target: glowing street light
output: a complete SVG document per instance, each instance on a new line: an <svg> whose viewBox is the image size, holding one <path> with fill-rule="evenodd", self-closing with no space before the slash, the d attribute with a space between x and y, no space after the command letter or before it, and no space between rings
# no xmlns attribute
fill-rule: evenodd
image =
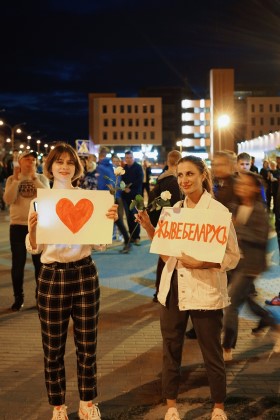
<svg viewBox="0 0 280 420"><path fill-rule="evenodd" d="M11 147L12 151L14 149L15 133L21 133L22 131L20 127L21 126L26 124L25 122L17 124L16 124L13 126L12 126L5 122L1 120L0 121L0 125L7 126L11 131L11 135L10 139ZM8 138L7 141L8 143Z"/></svg>
<svg viewBox="0 0 280 420"><path fill-rule="evenodd" d="M176 144L180 149L180 153L182 153L182 149L183 143L180 139L180 141L177 141Z"/></svg>
<svg viewBox="0 0 280 420"><path fill-rule="evenodd" d="M40 148L41 140L37 140L36 142L37 144L37 152L39 155L40 151Z"/></svg>
<svg viewBox="0 0 280 420"><path fill-rule="evenodd" d="M222 129L227 128L230 123L230 118L228 114L222 114L217 118L218 132L219 145L219 149L220 151L222 147L221 143L222 143L221 133Z"/></svg>
<svg viewBox="0 0 280 420"><path fill-rule="evenodd" d="M32 135L35 134L37 134L41 132L38 130L36 131L34 131L27 135L27 145L26 149L28 149L29 151L30 147L30 143L32 139Z"/></svg>

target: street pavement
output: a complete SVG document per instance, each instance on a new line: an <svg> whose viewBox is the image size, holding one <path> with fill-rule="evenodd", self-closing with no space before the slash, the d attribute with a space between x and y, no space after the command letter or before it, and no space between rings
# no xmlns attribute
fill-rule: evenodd
<svg viewBox="0 0 280 420"><path fill-rule="evenodd" d="M119 254L120 242L116 241L104 252L92 252L100 275L101 293L101 304L98 343L98 400L103 419L152 420L163 420L166 409L161 398L161 338L159 326L159 304L152 302L157 256L149 253L149 241L143 236L141 247L134 246L130 254ZM7 211L1 211L0 216L0 356L0 420L51 420L51 409L48 405L44 382L43 361L39 323L35 303L35 284L31 259L28 255L24 288L25 294L25 305L22 311L14 313L9 310L13 300L10 273L11 258L9 243L9 216ZM274 338L269 329L257 336L251 335L251 329L256 326L258 321L245 305L240 314L240 328L237 347L234 352L234 361L227 363L228 403L229 419L280 419L280 353L272 353ZM182 380L179 398L179 409L182 419L209 419L211 410L209 390L201 353L196 340L186 340L183 356ZM268 253L269 269L256 282L258 294L257 299L263 306L265 300L274 297L280 290L280 270L276 237L272 230ZM75 420L79 399L77 390L75 350L73 340L72 325L70 323L65 358L67 378L67 401L69 420ZM275 315L280 317L280 307L275 309Z"/></svg>

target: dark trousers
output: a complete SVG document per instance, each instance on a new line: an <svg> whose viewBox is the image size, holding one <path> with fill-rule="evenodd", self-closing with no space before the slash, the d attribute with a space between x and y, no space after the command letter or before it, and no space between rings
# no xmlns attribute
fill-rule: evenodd
<svg viewBox="0 0 280 420"><path fill-rule="evenodd" d="M255 302L251 295L252 286L255 279L255 277L246 275L243 269L238 269L233 270L231 281L229 288L229 295L232 303L224 310L224 330L223 347L226 349L235 348L238 336L238 317L241 306L247 301L251 311L261 318L259 326L273 326L275 322L271 314Z"/></svg>
<svg viewBox="0 0 280 420"><path fill-rule="evenodd" d="M176 399L178 394L183 347L185 345L185 332L189 316L190 316L196 332L197 338L203 357L206 369L212 398L215 403L223 403L226 397L226 375L221 342L221 337L223 310L198 310L180 311L178 305L178 292L177 271L175 270L172 278L170 292L168 298L168 303L166 307L161 306L160 313L160 322L163 341L163 358L162 381L163 397L167 399Z"/></svg>
<svg viewBox="0 0 280 420"><path fill-rule="evenodd" d="M122 235L124 239L125 244L127 244L129 240L129 236L126 228L124 224L123 217L123 202L121 198L117 198L116 200L116 204L118 204L118 219L115 223Z"/></svg>
<svg viewBox="0 0 280 420"><path fill-rule="evenodd" d="M134 217L137 212L138 211L134 208L135 209L131 210L129 208L131 201L126 201L128 200L123 199L124 210L125 210L127 221L128 226L130 235L132 235L132 240L139 239L140 239L140 226L139 224L135 222L135 217Z"/></svg>
<svg viewBox="0 0 280 420"><path fill-rule="evenodd" d="M12 264L11 273L14 296L22 298L23 294L24 270L26 262L27 254L25 243L25 239L28 232L28 226L22 225L10 225L10 242L12 257ZM36 289L37 291L37 286L38 278L41 266L40 258L40 254L32 255L32 259L35 270Z"/></svg>

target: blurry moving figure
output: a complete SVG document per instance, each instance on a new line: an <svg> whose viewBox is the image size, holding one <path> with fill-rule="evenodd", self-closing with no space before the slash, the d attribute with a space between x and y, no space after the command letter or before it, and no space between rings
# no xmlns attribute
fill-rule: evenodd
<svg viewBox="0 0 280 420"><path fill-rule="evenodd" d="M229 295L231 299L231 305L225 309L224 322L224 336L223 340L224 356L224 360L228 361L232 359L232 349L235 348L238 336L238 313L241 306L246 301L253 312L260 317L259 325L251 331L257 332L268 326L274 326L275 322L273 317L270 313L255 302L251 293L251 286L258 275L267 269L266 260L266 253L268 238L269 226L267 213L262 201L261 192L261 181L259 176L251 172L245 172L239 175L235 185L235 192L241 202L233 208L233 221L236 231L238 242L240 248L241 258L237 266L232 273L229 289Z"/></svg>

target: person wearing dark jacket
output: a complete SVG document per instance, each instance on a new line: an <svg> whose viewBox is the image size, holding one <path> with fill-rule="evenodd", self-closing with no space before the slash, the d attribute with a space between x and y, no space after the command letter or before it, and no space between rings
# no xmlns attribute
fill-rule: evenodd
<svg viewBox="0 0 280 420"><path fill-rule="evenodd" d="M161 174L158 178L155 187L151 191L148 198L148 205L157 197L164 191L169 191L171 194L170 205L172 206L176 203L182 199L181 194L177 179L177 175L176 171L177 167L177 163L181 158L181 154L178 150L174 150L169 152L167 158L168 169ZM162 270L165 264L159 255L157 266L156 277L156 284L155 282L156 291L153 298L154 302L157 302L157 296ZM151 222L154 227L156 227L161 212L161 208L160 210L148 211Z"/></svg>
<svg viewBox="0 0 280 420"><path fill-rule="evenodd" d="M109 190L108 184L111 184L113 179L114 183L116 178L114 171L114 167L112 163L110 158L107 158L107 154L110 153L109 149L105 147L101 147L99 151L99 160L97 168L97 190ZM129 236L126 228L123 221L122 215L120 214L117 220L114 222L120 231L124 239L123 249L119 252L124 253L129 253L130 246L129 245ZM119 205L119 201L121 194L119 190L116 192L115 203ZM118 212L119 215L119 209Z"/></svg>
<svg viewBox="0 0 280 420"><path fill-rule="evenodd" d="M134 157L132 151L125 151L125 163L124 167L125 173L122 177L122 181L125 183L126 187L122 192L122 197L130 235L131 235L131 240L130 242L136 245L140 245L140 226L135 220L134 215L138 212L135 208L132 210L129 209L130 204L137 194L142 194L143 172L141 165L134 161Z"/></svg>

